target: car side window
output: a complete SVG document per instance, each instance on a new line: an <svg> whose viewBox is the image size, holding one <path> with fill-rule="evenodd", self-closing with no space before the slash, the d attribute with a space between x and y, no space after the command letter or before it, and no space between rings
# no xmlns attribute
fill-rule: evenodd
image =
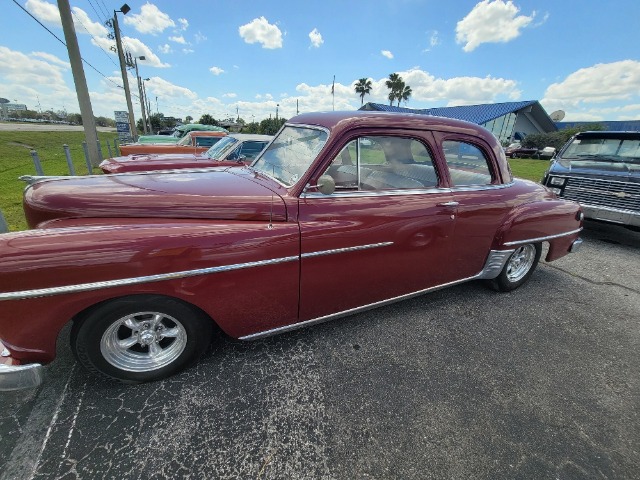
<svg viewBox="0 0 640 480"><path fill-rule="evenodd" d="M214 145L220 138L221 137L206 136L203 136L199 137L195 137L196 139L196 146L203 147L210 147Z"/></svg>
<svg viewBox="0 0 640 480"><path fill-rule="evenodd" d="M264 141L247 141L242 144L241 149L241 154L248 159L253 160L264 148L268 142Z"/></svg>
<svg viewBox="0 0 640 480"><path fill-rule="evenodd" d="M344 190L352 190L377 191L434 188L438 183L438 178L433 165L433 159L429 151L422 142L412 138L383 136L369 136L355 139L346 144L335 158L325 173L334 179L337 191Z"/></svg>
<svg viewBox="0 0 640 480"><path fill-rule="evenodd" d="M472 144L460 141L447 140L443 142L443 148L451 179L453 186L487 185L492 183L492 178L490 164L488 160L480 148Z"/></svg>

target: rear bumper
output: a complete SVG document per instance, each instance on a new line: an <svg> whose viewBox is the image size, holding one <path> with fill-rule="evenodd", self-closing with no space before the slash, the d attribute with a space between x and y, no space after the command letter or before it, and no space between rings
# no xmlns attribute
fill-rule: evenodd
<svg viewBox="0 0 640 480"><path fill-rule="evenodd" d="M10 357L8 351L0 341L0 391L12 391L38 387L43 381L43 366L38 363L22 365L16 364L15 360Z"/></svg>

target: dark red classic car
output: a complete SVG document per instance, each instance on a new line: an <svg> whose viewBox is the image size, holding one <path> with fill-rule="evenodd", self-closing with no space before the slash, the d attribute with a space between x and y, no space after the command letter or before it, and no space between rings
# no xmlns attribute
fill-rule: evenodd
<svg viewBox="0 0 640 480"><path fill-rule="evenodd" d="M0 388L7 390L37 385L42 381L42 364L53 361L60 329L71 321L71 347L80 363L98 374L128 382L152 381L174 374L199 356L217 331L245 341L303 327L467 281L484 280L499 291L511 291L527 281L539 261L542 242L548 242L547 262L577 249L583 216L579 204L558 198L544 186L512 178L504 153L493 135L475 124L428 116L374 112L304 114L289 120L266 150L249 166L50 179L31 184L24 193L25 214L32 231L0 234L0 337L4 365L0 370Z"/></svg>

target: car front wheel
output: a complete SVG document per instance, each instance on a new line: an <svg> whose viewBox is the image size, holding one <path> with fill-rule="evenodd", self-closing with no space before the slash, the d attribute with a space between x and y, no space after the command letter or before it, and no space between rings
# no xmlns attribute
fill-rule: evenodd
<svg viewBox="0 0 640 480"><path fill-rule="evenodd" d="M499 276L492 280L491 284L494 289L504 292L511 291L517 288L526 282L532 274L536 267L539 261L542 249L540 243L520 245L510 256Z"/></svg>
<svg viewBox="0 0 640 480"><path fill-rule="evenodd" d="M212 336L212 321L201 312L177 300L159 296L131 296L110 301L100 305L74 324L71 334L71 346L78 361L93 372L128 383L134 383L158 380L177 373L198 357L206 348Z"/></svg>

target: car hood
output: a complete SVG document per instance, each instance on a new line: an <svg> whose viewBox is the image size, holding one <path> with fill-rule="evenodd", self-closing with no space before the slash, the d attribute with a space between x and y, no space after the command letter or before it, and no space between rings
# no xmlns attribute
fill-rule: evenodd
<svg viewBox="0 0 640 480"><path fill-rule="evenodd" d="M121 173L131 171L165 170L183 168L197 168L219 166L232 166L241 165L241 163L234 161L224 161L212 159L204 154L192 154L177 153L173 154L135 154L107 159L100 163L100 168L106 173Z"/></svg>
<svg viewBox="0 0 640 480"><path fill-rule="evenodd" d="M123 218L187 218L260 221L285 221L287 217L285 204L281 196L286 194L286 190L273 181L259 176L250 169L242 167L225 168L221 167L198 171L190 170L163 172L134 173L49 179L35 183L25 189L24 208L27 221L32 228L45 221L62 218L93 218L100 217Z"/></svg>
<svg viewBox="0 0 640 480"><path fill-rule="evenodd" d="M612 179L620 181L640 182L640 164L629 162L614 161L592 160L588 159L580 160L557 158L552 161L549 173L559 175L587 176L593 178Z"/></svg>

